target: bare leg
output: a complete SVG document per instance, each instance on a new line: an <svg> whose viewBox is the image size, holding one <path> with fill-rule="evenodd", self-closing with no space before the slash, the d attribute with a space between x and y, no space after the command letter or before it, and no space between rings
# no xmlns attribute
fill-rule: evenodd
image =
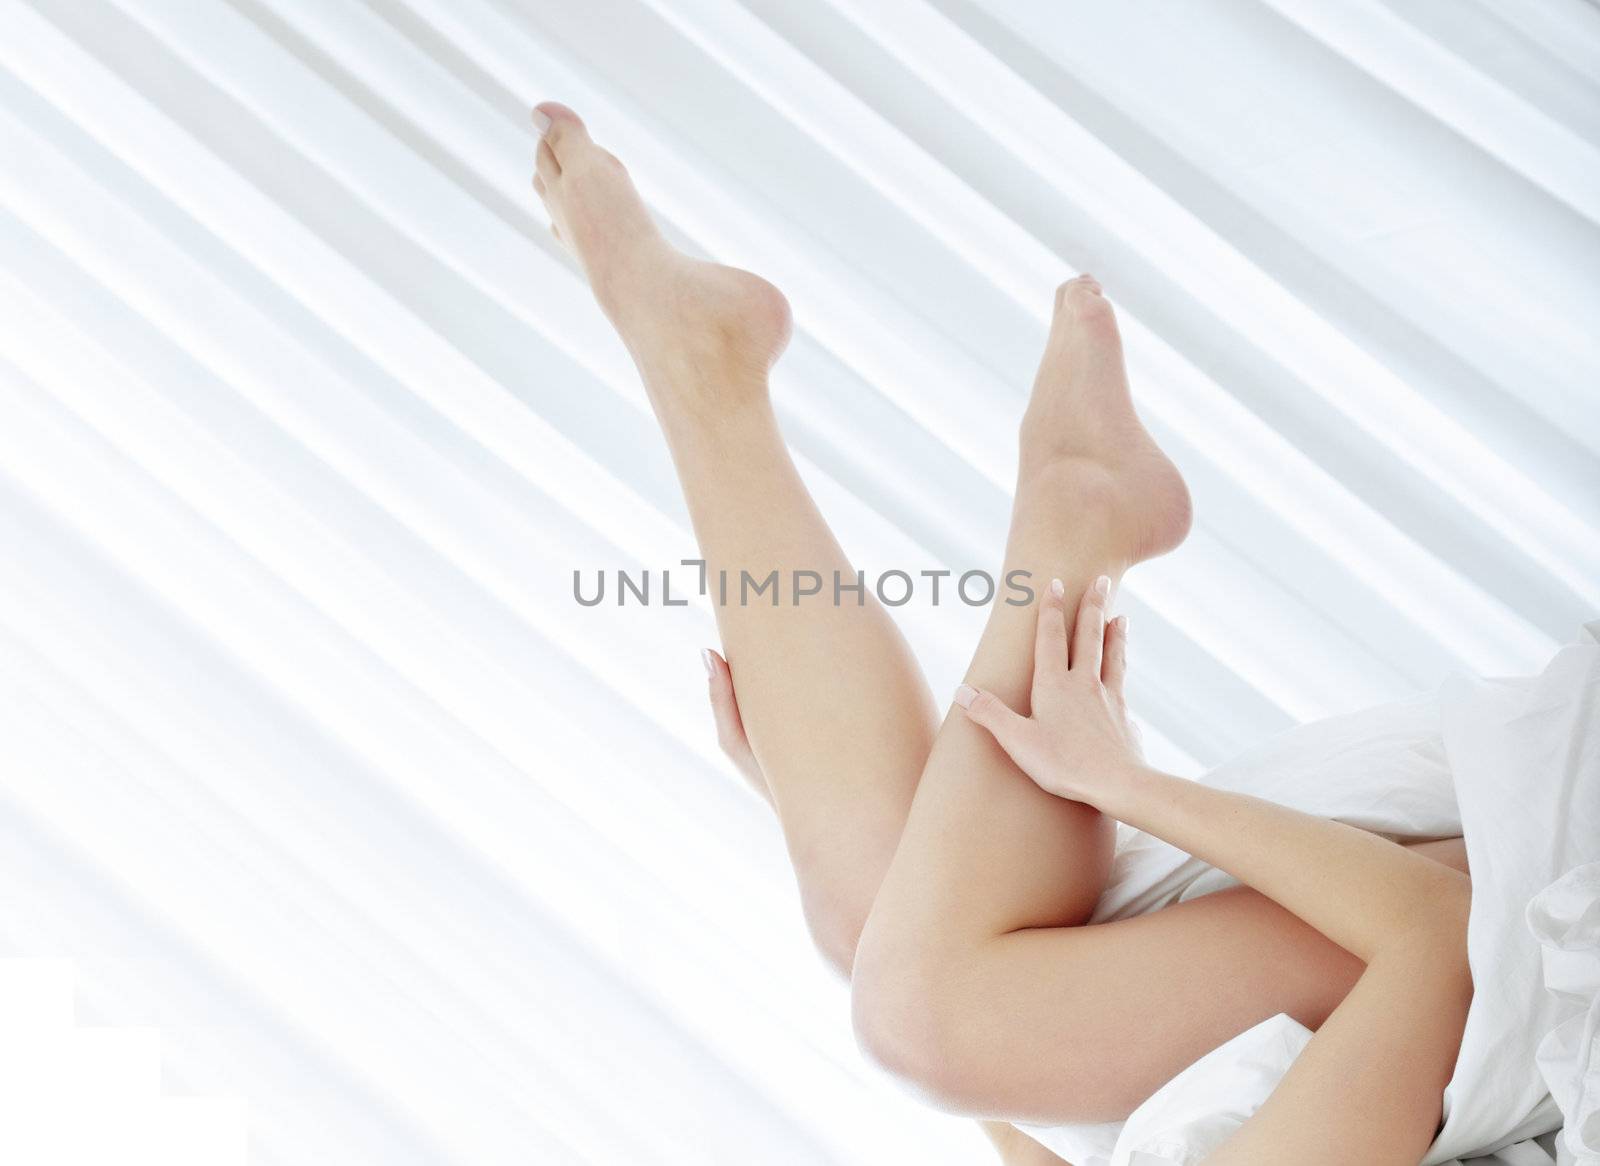
<svg viewBox="0 0 1600 1166"><path fill-rule="evenodd" d="M717 653L707 650L705 660L708 678L708 693L717 728L718 740L723 750L756 794L771 804L772 795L744 732L736 694L726 662ZM995 1148L1004 1166L1061 1166L1060 1158L1006 1122L984 1121L980 1126Z"/></svg>
<svg viewBox="0 0 1600 1166"><path fill-rule="evenodd" d="M967 1021L958 1007L944 1014L948 983L980 974L1019 929L1070 926L1086 922L1104 885L1112 854L1114 825L1091 808L1045 795L1015 769L987 734L958 715L947 719L936 740L902 842L877 901L857 960L857 1029L868 1048L891 1069L916 1078L938 1098L962 1103L962 1084L936 1078L966 1069L948 1058L949 1026ZM1189 528L1189 501L1181 478L1139 423L1129 395L1113 313L1093 279L1070 281L1058 294L1055 320L1022 431L1017 492L1003 571L1028 570L1040 586L1059 576L1072 602L1101 574L1115 582L1127 566L1177 545ZM1031 675L1036 608L996 605L967 674L967 681L1025 709Z"/></svg>
<svg viewBox="0 0 1600 1166"><path fill-rule="evenodd" d="M552 124L541 147L538 184L560 235L583 262L597 298L635 357L671 451L710 578L727 571L733 601L717 608L719 630L739 694L743 724L782 823L810 928L825 956L847 975L861 928L898 839L937 724L934 704L914 659L888 614L871 598L831 602L833 572L853 580L853 570L801 481L783 442L768 397L767 372L790 336L788 306L777 289L752 274L691 259L666 245L619 162L591 142L580 120L562 106L544 105ZM741 570L760 580L775 569L786 579L794 569L818 572L830 591L794 606L788 594L773 608L770 594L738 604Z"/></svg>
<svg viewBox="0 0 1600 1166"><path fill-rule="evenodd" d="M1057 929L1086 918L1104 879L1110 836L1105 822L1041 794L965 723L945 726L873 926L878 939L858 965L870 982L857 995L868 1042L953 1104L1006 1116L1052 1120L1123 1112L1192 1058L1275 1010L1319 1024L1355 980L1352 958L1254 892L1228 892L1123 925ZM788 309L775 289L750 274L696 262L669 249L654 228L620 164L593 145L570 110L543 106L555 124L540 154L538 185L565 241L583 261L599 301L635 355L682 479L699 540L711 570L851 570L794 472L767 403L765 372L788 338ZM845 970L902 830L936 726L931 700L897 631L870 599L867 606L729 607L718 612L747 730L781 816L809 919L823 949ZM1113 321L1078 283L1065 288L1028 421L1008 562L1081 589L1097 573L1113 574L1180 537L1188 515L1181 487L1148 485L1170 472L1128 409ZM997 608L968 678L1010 700L1021 700L1031 661L1033 608ZM1084 434L1135 457L1085 456Z"/></svg>
<svg viewBox="0 0 1600 1166"><path fill-rule="evenodd" d="M1016 770L986 734L958 714L944 722L917 792L904 837L876 901L858 951L853 992L858 1036L876 1059L946 1108L981 1116L1047 1122L1117 1120L1192 1060L1278 1011L1318 1027L1349 989L1361 969L1353 957L1253 890L1235 889L1125 922L1084 927L1108 872L1113 826L1087 807L1046 796ZM1020 473L1006 565L1064 579L1071 604L1096 575L1111 576L1180 538L1188 523L1187 496L1131 412L1113 315L1093 287L1080 282L1065 287L1023 431ZM1035 610L997 607L977 650L967 680L1025 710L1031 673Z"/></svg>
<svg viewBox="0 0 1600 1166"><path fill-rule="evenodd" d="M667 249L617 161L594 146L570 110L544 105L553 123L540 159L539 188L563 238L585 264L598 298L635 356L674 457L708 571L762 575L773 569L853 572L796 473L768 404L765 374L789 335L788 307L773 287L746 273L696 263ZM848 976L860 930L900 835L938 720L920 671L886 612L869 596L861 606L722 607L718 626L739 680L737 704L728 663L707 661L722 745L756 790L779 810L812 932L826 957ZM1045 1166L1060 1160L1004 1123L985 1123L984 1129L1007 1166Z"/></svg>

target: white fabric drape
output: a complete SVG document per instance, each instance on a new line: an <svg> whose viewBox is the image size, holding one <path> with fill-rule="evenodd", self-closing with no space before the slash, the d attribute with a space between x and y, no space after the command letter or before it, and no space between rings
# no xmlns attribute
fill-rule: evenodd
<svg viewBox="0 0 1600 1166"><path fill-rule="evenodd" d="M579 607L572 572L672 567L694 547L642 390L532 198L530 104L554 96L582 110L683 244L763 272L793 300L801 329L777 376L778 407L807 475L850 552L868 569L992 568L1005 527L1013 436L1057 281L1091 268L1119 306L1141 408L1194 487L1199 526L1182 551L1132 576L1124 600L1137 625L1134 698L1161 760L1193 771L1285 725L1428 687L1453 671L1532 672L1600 601L1600 14L1581 0L1308 0L1098 5L996 0L0 0L0 679L2 953L73 957L89 1018L162 1027L170 1088L248 1099L256 1162L961 1163L983 1152L965 1123L927 1113L864 1069L850 1042L843 999L805 943L776 829L715 755L695 653L715 638L708 609ZM913 603L903 617L938 692L954 682L982 613Z"/></svg>

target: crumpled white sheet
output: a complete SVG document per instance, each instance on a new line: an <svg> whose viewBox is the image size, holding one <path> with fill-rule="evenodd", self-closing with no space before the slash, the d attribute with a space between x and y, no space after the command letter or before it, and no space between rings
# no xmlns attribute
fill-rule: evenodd
<svg viewBox="0 0 1600 1166"><path fill-rule="evenodd" d="M1546 1034L1537 1051L1537 1062L1544 1080L1566 1121L1558 1142L1561 1163L1600 1163L1600 863L1589 863L1575 869L1537 895L1528 908L1528 926L1542 947L1544 987L1560 1001L1564 1019Z"/></svg>
<svg viewBox="0 0 1600 1166"><path fill-rule="evenodd" d="M1555 656L1540 677L1507 681L1453 680L1431 696L1300 727L1241 756L1202 779L1406 840L1464 835L1475 885L1468 944L1476 988L1457 1071L1445 1096L1445 1124L1425 1162L1430 1166L1600 1166L1600 622ZM1287 1016L1276 1016L1239 1035L1185 1070L1145 1102L1125 1123L1018 1127L1077 1166L1194 1166L1256 1110L1311 1035ZM1233 884L1231 878L1139 831L1126 832L1095 921L1130 917Z"/></svg>

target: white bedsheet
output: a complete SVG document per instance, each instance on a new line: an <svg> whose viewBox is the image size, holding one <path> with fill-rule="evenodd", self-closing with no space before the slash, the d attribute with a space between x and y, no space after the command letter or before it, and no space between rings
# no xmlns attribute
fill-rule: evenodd
<svg viewBox="0 0 1600 1166"><path fill-rule="evenodd" d="M1468 1161L1484 1166L1597 1166L1600 1157L1600 622L1556 655L1540 676L1517 680L1452 680L1431 696L1303 726L1241 756L1202 779L1404 839L1464 835L1475 885L1468 944L1476 987L1458 1068L1445 1097L1446 1121L1426 1161L1431 1166ZM1307 1029L1279 1015L1234 1038L1174 1078L1121 1124L1020 1128L1078 1166L1193 1166L1255 1111L1308 1040ZM1095 921L1129 917L1233 884L1231 878L1141 832L1127 832Z"/></svg>

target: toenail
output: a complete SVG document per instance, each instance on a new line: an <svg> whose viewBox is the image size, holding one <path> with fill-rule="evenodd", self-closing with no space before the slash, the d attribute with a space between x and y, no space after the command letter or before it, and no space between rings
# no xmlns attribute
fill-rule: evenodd
<svg viewBox="0 0 1600 1166"><path fill-rule="evenodd" d="M534 128L541 138L547 133L552 123L550 117L539 110L535 109L531 115Z"/></svg>

